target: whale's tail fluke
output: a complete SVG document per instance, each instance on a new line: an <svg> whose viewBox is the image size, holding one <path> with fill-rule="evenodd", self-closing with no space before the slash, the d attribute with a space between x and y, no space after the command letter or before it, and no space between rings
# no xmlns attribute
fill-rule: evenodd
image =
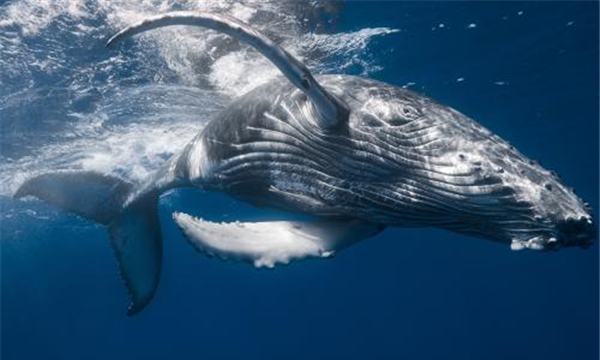
<svg viewBox="0 0 600 360"><path fill-rule="evenodd" d="M23 183L15 194L16 198L33 196L59 208L66 210L107 226L109 231L111 244L115 252L121 274L131 297L132 302L126 314L132 315L143 309L151 300L157 287L160 274L162 258L162 241L157 209L158 197L153 192L130 201L133 190L132 184L116 177L87 171L62 171L43 174L32 178Z"/></svg>

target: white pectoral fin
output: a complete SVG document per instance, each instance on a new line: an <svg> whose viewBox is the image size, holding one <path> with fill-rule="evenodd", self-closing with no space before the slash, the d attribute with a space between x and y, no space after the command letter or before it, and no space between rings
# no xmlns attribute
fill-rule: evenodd
<svg viewBox="0 0 600 360"><path fill-rule="evenodd" d="M361 240L372 236L381 231L382 227L376 224L362 222L354 220L304 221L245 222L219 223L202 220L183 213L174 213L172 216L190 243L197 249L210 255L214 255L224 259L238 260L252 263L255 267L267 267L271 268L278 264L287 264L294 260L309 258L324 258L332 256L335 252Z"/></svg>

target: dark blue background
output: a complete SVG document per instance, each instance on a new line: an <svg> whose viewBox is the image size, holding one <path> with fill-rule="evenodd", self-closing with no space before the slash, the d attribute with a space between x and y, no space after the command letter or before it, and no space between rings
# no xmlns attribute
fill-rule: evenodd
<svg viewBox="0 0 600 360"><path fill-rule="evenodd" d="M104 229L71 215L59 214L51 221L24 223L5 222L1 229L2 245L1 343L3 359L139 359L309 358L498 359L598 359L598 244L587 250L571 249L548 253L510 251L509 247L433 229L388 229L377 237L346 250L330 261L308 261L270 271L255 270L247 265L226 263L199 255L185 243L169 216L176 209L215 219L253 218L270 216L223 196L187 190L171 193L162 201L161 214L165 242L164 267L160 287L152 304L136 318L125 317L125 296ZM420 2L348 2L334 31L347 31L376 26L400 28L402 32L378 39L370 49L384 69L372 77L398 85L414 82L414 88L473 117L549 169L554 170L598 211L598 2L460 3ZM2 198L3 211L31 206ZM475 30L466 26L476 22Z"/></svg>

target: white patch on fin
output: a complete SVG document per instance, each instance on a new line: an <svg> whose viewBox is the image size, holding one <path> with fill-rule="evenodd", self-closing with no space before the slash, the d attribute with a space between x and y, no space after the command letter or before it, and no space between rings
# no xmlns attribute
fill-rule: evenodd
<svg viewBox="0 0 600 360"><path fill-rule="evenodd" d="M374 235L381 230L380 226L355 220L307 221L290 221L217 223L199 219L183 213L174 213L173 218L183 232L190 243L197 249L209 255L215 255L223 259L246 261L257 267L265 267L272 268L278 264L287 264L294 260L309 258L324 258L331 257L335 252L366 238Z"/></svg>

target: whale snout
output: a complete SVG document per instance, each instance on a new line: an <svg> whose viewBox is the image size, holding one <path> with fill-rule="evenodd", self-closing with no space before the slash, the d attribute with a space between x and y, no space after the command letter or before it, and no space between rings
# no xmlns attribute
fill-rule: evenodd
<svg viewBox="0 0 600 360"><path fill-rule="evenodd" d="M553 225L540 232L539 235L531 237L527 239L512 239L511 249L516 250L520 250L525 248L537 250L557 250L567 247L576 247L587 248L593 244L597 236L597 228L591 215L585 215L575 216L571 215L562 217L556 220Z"/></svg>
<svg viewBox="0 0 600 360"><path fill-rule="evenodd" d="M589 215L583 215L578 217L569 216L559 221L556 226L557 240L554 244L550 243L548 245L549 248L558 247L564 247L577 246L586 248L592 245L597 235L596 225L594 223L593 218Z"/></svg>
<svg viewBox="0 0 600 360"><path fill-rule="evenodd" d="M597 229L592 211L590 205L582 200L573 190L562 184L558 178L551 178L546 180L542 194L537 203L540 207L538 209L539 218L545 219L550 228L551 236L545 246L546 249L556 249L566 247L579 247L586 248L592 245L597 237ZM553 185L549 185L553 180Z"/></svg>

